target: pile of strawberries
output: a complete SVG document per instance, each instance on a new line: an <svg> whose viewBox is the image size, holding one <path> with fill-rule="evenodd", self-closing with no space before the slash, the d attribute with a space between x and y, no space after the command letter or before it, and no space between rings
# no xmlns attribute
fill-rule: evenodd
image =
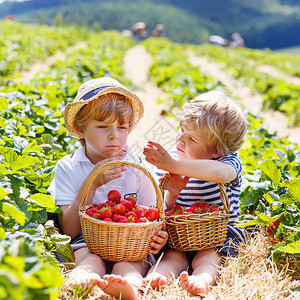
<svg viewBox="0 0 300 300"><path fill-rule="evenodd" d="M216 212L220 212L220 209L218 205L210 205L209 203L199 200L192 205L192 206L185 209L180 205L174 205L174 208L173 206L172 210L166 212L166 215L169 216L183 215L198 214L209 213Z"/></svg>
<svg viewBox="0 0 300 300"><path fill-rule="evenodd" d="M107 196L107 201L103 203L99 204L94 204L86 210L86 214L97 219L110 222L125 223L130 223L128 222L137 223L142 223L159 219L159 213L158 209L153 207L147 208L143 208L136 205L136 199L132 197L127 197L123 200L121 200L121 194L116 190L111 190Z"/></svg>

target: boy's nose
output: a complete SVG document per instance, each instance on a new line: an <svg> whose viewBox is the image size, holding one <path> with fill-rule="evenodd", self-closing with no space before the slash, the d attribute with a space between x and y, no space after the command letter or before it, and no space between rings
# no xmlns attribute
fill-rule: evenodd
<svg viewBox="0 0 300 300"><path fill-rule="evenodd" d="M116 140L117 139L117 135L116 135L113 133L111 133L108 138L110 140Z"/></svg>
<svg viewBox="0 0 300 300"><path fill-rule="evenodd" d="M183 137L183 133L179 133L177 137L177 141L182 144L184 141Z"/></svg>

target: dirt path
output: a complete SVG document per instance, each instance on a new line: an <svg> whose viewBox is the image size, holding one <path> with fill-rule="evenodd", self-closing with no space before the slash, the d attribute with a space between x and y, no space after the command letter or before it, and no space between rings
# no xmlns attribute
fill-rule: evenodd
<svg viewBox="0 0 300 300"><path fill-rule="evenodd" d="M144 116L137 125L132 134L129 135L128 143L136 153L140 155L144 146L146 145L148 140L153 140L159 142L167 149L173 148L177 130L176 128L177 124L175 119L163 117L161 115L161 111L167 107L162 104L157 104L156 99L166 99L166 96L162 90L148 80L148 71L152 61L151 55L147 53L144 47L138 45L131 48L126 54L124 60L124 68L126 77L130 79L138 88L134 92L140 97L143 102L145 111Z"/></svg>
<svg viewBox="0 0 300 300"><path fill-rule="evenodd" d="M193 65L201 67L201 71L221 81L229 90L233 92L235 96L241 100L243 106L250 112L254 114L262 116L265 120L265 123L272 129L277 132L278 136L283 137L288 135L290 141L296 143L300 146L300 127L287 127L287 120L286 115L282 113L277 111L272 111L262 112L262 106L263 100L261 94L255 94L248 88L243 86L240 82L224 71L221 68L218 64L207 60L206 58L196 56L194 53L189 51L188 54L190 61ZM273 73L273 68L269 67L268 70L265 65L263 71L271 71L271 69ZM281 72L280 74L283 79L283 75ZM280 75L274 72L273 77L275 74Z"/></svg>
<svg viewBox="0 0 300 300"><path fill-rule="evenodd" d="M43 62L41 61L31 66L30 70L22 72L20 78L19 76L18 81L28 84L34 77L37 73L47 71L51 65L55 63L55 61L65 59L66 55L76 50L87 47L87 43L83 42L79 42L79 43L72 47L70 47L64 52L58 52Z"/></svg>

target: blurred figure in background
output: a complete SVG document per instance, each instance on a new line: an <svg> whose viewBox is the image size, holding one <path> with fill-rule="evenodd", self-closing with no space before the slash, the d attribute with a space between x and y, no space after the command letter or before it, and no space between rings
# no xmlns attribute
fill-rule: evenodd
<svg viewBox="0 0 300 300"><path fill-rule="evenodd" d="M209 38L209 42L212 44L222 46L224 47L228 45L228 40L218 35L211 35Z"/></svg>
<svg viewBox="0 0 300 300"><path fill-rule="evenodd" d="M142 40L148 37L147 31L148 27L146 23L142 22L136 22L132 27L132 31L137 39L140 40Z"/></svg>
<svg viewBox="0 0 300 300"><path fill-rule="evenodd" d="M229 43L229 47L234 48L241 47L245 47L245 43L244 40L239 33L235 32L236 33L233 33L231 37L232 39L233 40Z"/></svg>
<svg viewBox="0 0 300 300"><path fill-rule="evenodd" d="M160 37L164 36L164 26L162 24L158 23L156 23L155 27L152 32L152 37Z"/></svg>

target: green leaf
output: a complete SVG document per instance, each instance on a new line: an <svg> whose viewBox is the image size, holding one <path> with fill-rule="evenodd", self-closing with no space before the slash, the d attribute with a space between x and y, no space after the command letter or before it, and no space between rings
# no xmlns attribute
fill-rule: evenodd
<svg viewBox="0 0 300 300"><path fill-rule="evenodd" d="M19 211L17 207L14 206L9 203L4 202L2 205L2 211L7 213L8 214L17 222L22 226L24 226L26 219L25 215L23 212Z"/></svg>
<svg viewBox="0 0 300 300"><path fill-rule="evenodd" d="M47 208L52 208L56 206L55 203L55 201L53 197L49 195L43 194L38 194L40 193L29 196L31 197L28 198L35 201L42 207Z"/></svg>
<svg viewBox="0 0 300 300"><path fill-rule="evenodd" d="M297 252L299 255L300 251L300 240L298 240L296 241L291 243L284 246L280 248L283 252L296 254Z"/></svg>
<svg viewBox="0 0 300 300"><path fill-rule="evenodd" d="M288 182L284 182L283 185L284 186L288 188L291 194L295 199L295 200L300 201L300 178L296 178L293 180Z"/></svg>
<svg viewBox="0 0 300 300"><path fill-rule="evenodd" d="M2 155L5 161L5 162L10 163L14 161L17 157L17 153L12 149L8 147L0 147L0 155Z"/></svg>
<svg viewBox="0 0 300 300"><path fill-rule="evenodd" d="M0 188L0 199L2 199L11 192L8 191L5 191L4 188Z"/></svg>
<svg viewBox="0 0 300 300"><path fill-rule="evenodd" d="M33 167L32 166L39 161L39 159L35 157L24 155L20 156L18 156L11 164L12 173L13 172L15 172L21 169Z"/></svg>
<svg viewBox="0 0 300 300"><path fill-rule="evenodd" d="M276 186L277 186L281 179L281 173L274 161L273 161L269 159L260 164L260 167L261 169L268 177L274 184Z"/></svg>

